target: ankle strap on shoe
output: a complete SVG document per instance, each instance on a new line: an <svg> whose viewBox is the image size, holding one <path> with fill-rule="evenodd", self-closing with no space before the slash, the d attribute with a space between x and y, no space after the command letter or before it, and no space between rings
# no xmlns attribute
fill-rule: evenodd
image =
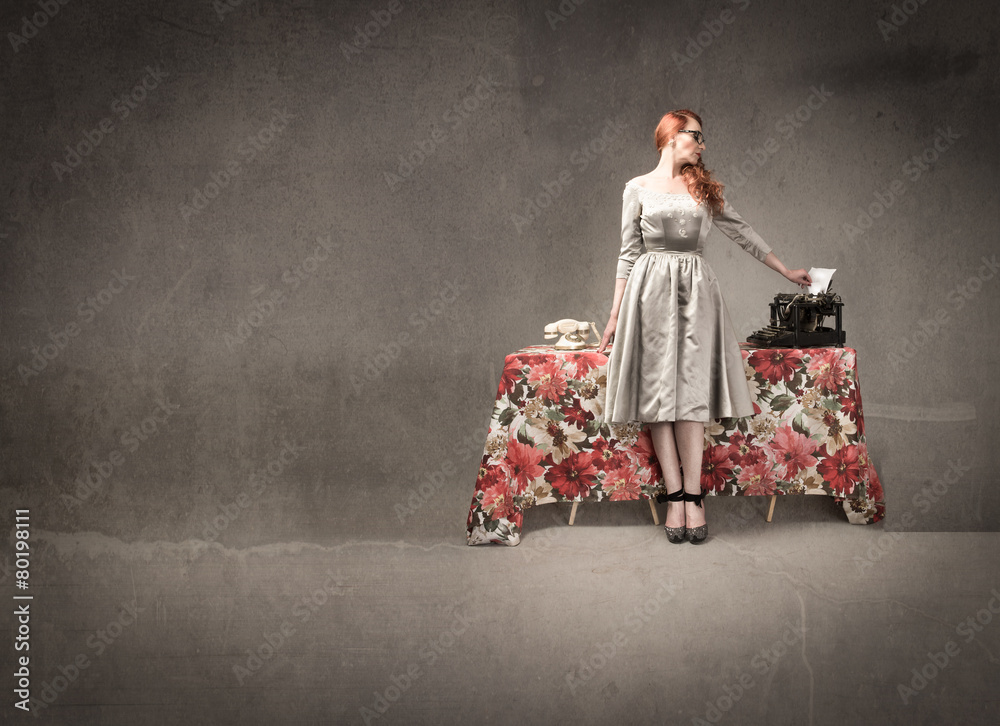
<svg viewBox="0 0 1000 726"><path fill-rule="evenodd" d="M683 494L683 501L689 501L694 502L698 507L703 508L702 501L704 495L703 493L695 494L690 493L685 491Z"/></svg>
<svg viewBox="0 0 1000 726"><path fill-rule="evenodd" d="M661 503L671 501L683 501L683 490L681 489L674 492L667 493L661 492L657 493L656 498L656 502Z"/></svg>

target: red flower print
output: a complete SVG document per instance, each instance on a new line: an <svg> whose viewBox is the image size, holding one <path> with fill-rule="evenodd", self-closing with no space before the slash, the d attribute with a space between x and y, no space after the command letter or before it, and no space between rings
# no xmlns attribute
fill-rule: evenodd
<svg viewBox="0 0 1000 726"><path fill-rule="evenodd" d="M570 355L569 359L575 366L575 378L582 379L586 377L590 370L597 368L607 362L607 356L593 352L580 352Z"/></svg>
<svg viewBox="0 0 1000 726"><path fill-rule="evenodd" d="M594 467L592 454L587 453L575 453L563 459L558 465L553 466L546 471L545 478L551 485L555 489L568 498L574 498L589 495L589 490L598 483L598 470Z"/></svg>
<svg viewBox="0 0 1000 726"><path fill-rule="evenodd" d="M868 455L867 442L858 443L858 455L859 469L863 481L869 475L869 471L871 467L871 462Z"/></svg>
<svg viewBox="0 0 1000 726"><path fill-rule="evenodd" d="M508 486L510 480L508 471L505 463L489 465L484 463L488 460L488 456L484 456L483 462L480 467L476 487L476 491L484 491L489 488L498 483Z"/></svg>
<svg viewBox="0 0 1000 726"><path fill-rule="evenodd" d="M856 397L851 391L846 395L838 396L837 399L841 406L841 411L855 424L859 423L858 419L859 411Z"/></svg>
<svg viewBox="0 0 1000 726"><path fill-rule="evenodd" d="M727 454L734 465L745 467L753 464L761 460L766 457L765 452L759 447L752 445L756 437L752 434L748 436L738 431L730 437L730 441L726 450Z"/></svg>
<svg viewBox="0 0 1000 726"><path fill-rule="evenodd" d="M521 366L533 367L544 363L551 360L550 356L545 354L531 353L527 353L516 357L521 362Z"/></svg>
<svg viewBox="0 0 1000 726"><path fill-rule="evenodd" d="M724 490L727 481L733 477L732 464L727 450L722 447L715 446L710 448L703 459L701 478L701 486L703 490L716 491L720 492Z"/></svg>
<svg viewBox="0 0 1000 726"><path fill-rule="evenodd" d="M746 495L770 495L776 492L776 484L770 462L766 461L761 461L743 468L737 480L738 484Z"/></svg>
<svg viewBox="0 0 1000 726"><path fill-rule="evenodd" d="M641 483L646 486L663 478L662 469L653 447L652 438L647 429L643 429L627 455L634 461Z"/></svg>
<svg viewBox="0 0 1000 726"><path fill-rule="evenodd" d="M543 452L530 445L524 444L515 439L511 439L508 443L505 460L512 480L512 488L519 493L523 493L534 479L543 474L544 470L540 463L544 456Z"/></svg>
<svg viewBox="0 0 1000 726"><path fill-rule="evenodd" d="M771 349L769 350L758 350L749 355L749 363L751 367L762 375L772 386L781 381L790 381L796 369L801 366L802 360L800 355L790 350L784 349Z"/></svg>
<svg viewBox="0 0 1000 726"><path fill-rule="evenodd" d="M506 359L504 369L501 376L498 393L512 393L518 381L523 378L523 373L524 363L516 356L508 356Z"/></svg>
<svg viewBox="0 0 1000 726"><path fill-rule="evenodd" d="M771 442L770 447L776 462L780 466L784 479L790 480L796 477L799 472L816 464L817 460L813 454L818 446L817 442L787 426L783 426L777 430Z"/></svg>
<svg viewBox="0 0 1000 726"><path fill-rule="evenodd" d="M814 378L816 387L831 393L836 392L844 383L846 379L846 371L841 358L841 351L835 348L814 353L807 369L810 376Z"/></svg>
<svg viewBox="0 0 1000 726"><path fill-rule="evenodd" d="M641 497L641 483L633 466L627 465L620 468L612 469L607 472L602 487L611 501L635 500Z"/></svg>
<svg viewBox="0 0 1000 726"><path fill-rule="evenodd" d="M615 447L605 439L599 437L594 439L592 451L594 455L594 463L597 468L605 471L611 468L616 468L622 465L628 461L628 456L622 450Z"/></svg>
<svg viewBox="0 0 1000 726"><path fill-rule="evenodd" d="M849 391L847 395L841 396L837 399L840 403L843 411L848 418L856 424L859 437L865 437L865 432L864 417L860 399L860 392L856 390Z"/></svg>
<svg viewBox="0 0 1000 726"><path fill-rule="evenodd" d="M560 407L560 411L565 415L564 422L568 422L576 425L579 429L583 430L587 422L593 420L595 417L593 413L578 406L568 405Z"/></svg>
<svg viewBox="0 0 1000 726"><path fill-rule="evenodd" d="M585 456L589 456L593 467L598 470L606 468L603 459L603 455L599 452L592 451L586 452L582 452Z"/></svg>
<svg viewBox="0 0 1000 726"><path fill-rule="evenodd" d="M824 480L828 482L835 493L841 495L846 495L852 492L856 483L860 480L860 469L858 457L858 447L854 445L847 445L839 448L835 453L829 454L829 444L826 448L827 457L818 464L817 470Z"/></svg>
<svg viewBox="0 0 1000 726"><path fill-rule="evenodd" d="M643 429L632 448L635 455L638 466L645 468L651 468L658 465L658 459L657 459L651 436L648 429Z"/></svg>
<svg viewBox="0 0 1000 726"><path fill-rule="evenodd" d="M884 493L881 484L874 466L869 466L869 476L867 490L868 499L875 502L880 502L884 500Z"/></svg>
<svg viewBox="0 0 1000 726"><path fill-rule="evenodd" d="M565 394L567 387L566 377L561 368L558 360L548 360L544 364L531 368L528 377L528 381L536 391L536 394L550 401L557 401Z"/></svg>
<svg viewBox="0 0 1000 726"><path fill-rule="evenodd" d="M509 486L502 482L498 482L484 491L481 506L483 512L494 520L509 517L514 511L513 503L510 494Z"/></svg>

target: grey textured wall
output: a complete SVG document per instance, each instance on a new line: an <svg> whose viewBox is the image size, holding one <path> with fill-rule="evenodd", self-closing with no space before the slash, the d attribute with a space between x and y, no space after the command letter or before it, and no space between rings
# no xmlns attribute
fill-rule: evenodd
<svg viewBox="0 0 1000 726"><path fill-rule="evenodd" d="M998 186L997 15L986 2L772 2L423 2L10 0L0 12L3 45L0 203L2 376L0 499L6 511L29 508L38 537L76 544L127 581L125 553L192 540L216 541L228 548L377 539L464 544L464 525L497 381L506 353L543 340L542 325L565 316L595 320L603 330L612 300L623 183L655 167L652 130L666 109L691 107L705 119L706 163L727 186L727 197L789 267L836 267L848 344L857 349L871 453L886 490L888 519L912 511L919 530L998 531L996 373L1000 277L996 275ZM772 295L794 287L714 231L707 250L741 339L761 324ZM401 524L395 507L430 479L435 493ZM931 510L920 492L936 482L945 493ZM939 481L956 461L966 470L953 484Z"/></svg>
<svg viewBox="0 0 1000 726"><path fill-rule="evenodd" d="M594 318L602 330L612 299L622 183L656 165L651 132L664 110L689 106L704 116L708 164L727 185L727 196L789 267L836 266L849 344L857 349L873 455L895 509L959 459L972 467L960 485L921 526L936 529L995 529L1000 518L992 444L998 437L995 324L1000 294L995 272L973 293L967 282L998 248L992 213L998 202L996 21L977 4L927 4L890 32L891 5L716 4L400 3L396 14L379 4L246 2L223 13L210 2L69 3L30 39L20 27L31 3L7 4L0 26L24 36L4 69L3 294L3 498L33 509L52 531L92 530L128 540L197 538L218 509L245 490L254 502L220 538L234 544L293 538L314 539L397 528L386 509L447 460L455 471L422 516L423 526L458 538L504 354L542 341L542 325L562 317ZM740 337L759 327L772 294L793 287L715 231L708 249ZM294 447L273 486L248 483L287 447ZM893 200L865 231L858 218L882 193ZM938 157L921 170L912 159Z"/></svg>

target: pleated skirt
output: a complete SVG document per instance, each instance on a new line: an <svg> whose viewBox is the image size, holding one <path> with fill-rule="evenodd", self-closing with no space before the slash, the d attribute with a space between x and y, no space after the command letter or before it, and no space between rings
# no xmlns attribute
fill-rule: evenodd
<svg viewBox="0 0 1000 726"><path fill-rule="evenodd" d="M707 422L717 418L753 416L754 412L738 342L715 274L702 256L692 252L648 251L638 257L627 280L608 363L604 421L609 424L687 420Z"/></svg>

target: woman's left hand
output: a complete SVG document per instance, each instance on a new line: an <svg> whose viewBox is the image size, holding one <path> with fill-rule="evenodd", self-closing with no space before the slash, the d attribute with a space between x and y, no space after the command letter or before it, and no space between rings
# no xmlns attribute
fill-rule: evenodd
<svg viewBox="0 0 1000 726"><path fill-rule="evenodd" d="M802 268L803 269L789 270L787 275L785 276L788 280L797 284L801 287L805 288L813 283L806 269Z"/></svg>

